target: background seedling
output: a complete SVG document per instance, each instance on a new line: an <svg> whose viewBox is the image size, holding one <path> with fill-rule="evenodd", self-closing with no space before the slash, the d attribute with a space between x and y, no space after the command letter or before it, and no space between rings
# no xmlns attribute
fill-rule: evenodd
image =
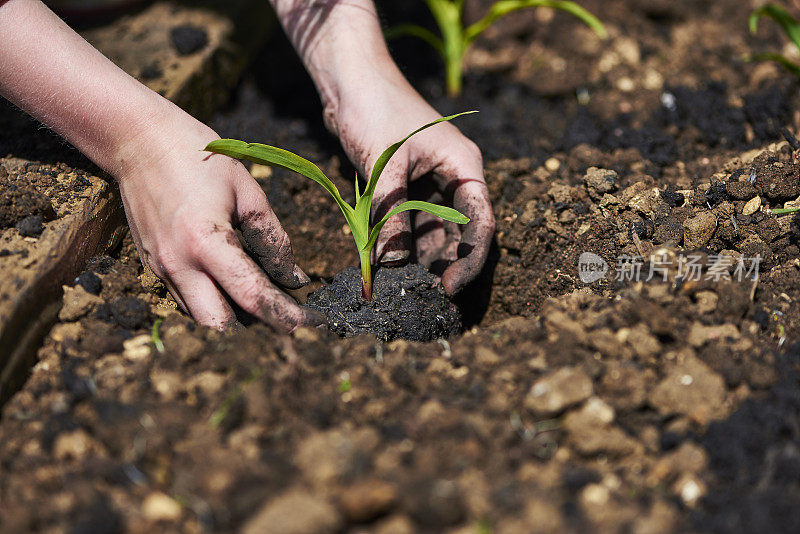
<svg viewBox="0 0 800 534"><path fill-rule="evenodd" d="M771 18L778 23L794 45L800 52L800 23L785 10L777 5L771 4L767 4L755 10L751 14L749 18L749 25L751 33L756 34L760 18L765 17ZM751 57L751 60L758 61L774 61L782 66L797 77L800 78L800 64L779 53L759 53Z"/></svg>
<svg viewBox="0 0 800 534"><path fill-rule="evenodd" d="M154 322L151 332L151 340L156 350L160 353L164 352L165 348L163 343L159 335L159 330L162 323L162 319L160 318Z"/></svg>
<svg viewBox="0 0 800 534"><path fill-rule="evenodd" d="M774 215L784 215L789 214L796 213L800 211L800 208L777 208L773 209L765 210Z"/></svg>
<svg viewBox="0 0 800 534"><path fill-rule="evenodd" d="M346 202L330 179L313 163L293 153L273 146L230 139L217 140L208 144L204 150L240 159L246 159L259 164L285 168L298 173L320 184L334 199L341 210L349 226L358 250L362 272L362 297L369 302L372 298L372 286L371 253L381 230L390 217L400 213L411 210L421 210L446 220L460 224L469 223L469 218L454 209L422 201L407 201L392 209L370 229L370 220L372 201L376 185L389 160L410 137L438 123L451 120L457 117L476 112L470 111L441 118L422 126L401 140L384 150L375 163L363 193L359 189L358 179L356 175L355 188L356 203L354 207Z"/></svg>
<svg viewBox="0 0 800 534"><path fill-rule="evenodd" d="M445 64L447 93L451 96L457 96L461 93L462 83L463 60L467 51L477 38L481 34L498 19L520 9L536 7L545 7L563 10L577 17L590 27L602 38L606 37L607 33L602 23L592 14L574 2L561 0L500 0L493 4L482 19L465 27L463 21L464 0L425 0L440 30L441 37L421 26L412 24L397 25L386 32L387 39L405 35L420 38L432 46L441 56Z"/></svg>

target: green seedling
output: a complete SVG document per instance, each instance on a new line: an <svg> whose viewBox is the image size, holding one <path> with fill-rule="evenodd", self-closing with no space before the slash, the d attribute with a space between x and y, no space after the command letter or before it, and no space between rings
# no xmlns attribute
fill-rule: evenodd
<svg viewBox="0 0 800 534"><path fill-rule="evenodd" d="M769 213L773 215L783 215L796 213L800 211L800 208L778 208L774 209L765 210Z"/></svg>
<svg viewBox="0 0 800 534"><path fill-rule="evenodd" d="M777 22L794 45L800 52L800 23L785 10L777 5L771 4L767 4L755 10L750 14L749 21L750 32L756 35L760 18L764 17L768 17ZM800 79L800 64L779 53L760 53L752 56L750 59L756 61L773 61L784 67L788 71Z"/></svg>
<svg viewBox="0 0 800 534"><path fill-rule="evenodd" d="M343 372L340 376L339 384L337 390L338 388L339 393L343 394L347 392L352 388L352 384L349 373Z"/></svg>
<svg viewBox="0 0 800 534"><path fill-rule="evenodd" d="M250 372L248 376L243 380L235 385L232 391L227 395L222 404L217 410L213 412L209 419L209 424L215 428L219 428L225 421L233 408L243 395L246 387L261 377L262 371L257 369Z"/></svg>
<svg viewBox="0 0 800 534"><path fill-rule="evenodd" d="M151 340L154 346L159 353L163 353L165 349L164 345L161 339L160 340L159 330L163 320L160 318L154 322L151 332Z"/></svg>
<svg viewBox="0 0 800 534"><path fill-rule="evenodd" d="M358 175L355 180L355 191L356 203L353 207L345 201L332 181L313 163L291 152L273 146L230 139L217 140L208 144L204 150L240 159L246 159L259 164L285 168L298 173L318 183L332 196L344 215L349 226L357 248L360 260L362 273L362 297L368 301L372 301L372 277L371 254L383 226L394 215L411 210L421 210L448 221L463 224L469 223L469 218L452 208L421 201L406 201L388 212L384 217L370 228L370 218L373 197L377 183L389 160L410 137L440 122L452 120L457 117L476 112L470 111L440 118L419 128L401 140L384 150L375 163L363 193L359 190Z"/></svg>
<svg viewBox="0 0 800 534"><path fill-rule="evenodd" d="M460 95L462 88L463 61L467 51L478 37L497 20L515 11L526 8L544 7L562 10L574 15L590 27L602 38L608 36L605 28L598 18L574 2L561 0L499 0L493 4L483 18L472 24L465 27L463 20L464 0L425 0L439 28L441 36L438 36L428 29L418 25L410 24L399 25L389 29L386 33L387 38L394 38L400 36L413 36L421 39L430 45L439 53L445 65L446 83L447 92L451 97Z"/></svg>

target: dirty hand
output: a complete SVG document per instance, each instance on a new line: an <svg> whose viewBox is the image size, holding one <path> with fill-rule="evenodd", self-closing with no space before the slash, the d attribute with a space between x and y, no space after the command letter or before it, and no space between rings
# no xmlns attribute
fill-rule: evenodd
<svg viewBox="0 0 800 534"><path fill-rule="evenodd" d="M185 112L132 78L91 46L38 0L0 0L0 94L58 132L99 166L118 180L131 230L143 262L163 279L181 306L203 324L222 328L236 319L227 297L260 319L288 332L299 325L321 324L321 318L300 307L272 283L289 288L301 287L309 278L296 266L288 238L267 203L266 196L240 162L200 151L218 135ZM244 253L233 229L238 225L259 263Z"/></svg>
<svg viewBox="0 0 800 534"><path fill-rule="evenodd" d="M289 239L270 207L265 194L241 163L228 157L202 152L201 148L218 136L203 124L186 115L169 137L171 143L162 145L166 150L148 152L117 175L132 234L142 259L166 284L180 305L202 324L222 328L236 320L226 295L249 313L281 330L290 331L300 325L319 325L324 321L313 312L302 308L273 284L292 289L306 285L310 280L295 262ZM256 261L243 250L234 227L239 228Z"/></svg>
<svg viewBox="0 0 800 534"><path fill-rule="evenodd" d="M393 61L386 46L373 2L368 0L331 1L271 0L288 36L293 43L320 93L327 126L338 135L346 151L362 176L366 176L383 150L416 129L441 116L422 99L405 79ZM422 213L411 216L406 212L394 217L384 226L377 244L374 261L399 265L415 258L442 276L442 283L448 294L454 294L477 276L486 260L494 229L494 219L483 174L482 158L479 149L450 123L437 125L413 137L393 156L378 183L373 202L373 222L410 197L451 205L472 219L466 226L459 227Z"/></svg>
<svg viewBox="0 0 800 534"><path fill-rule="evenodd" d="M415 259L442 277L442 284L448 294L454 294L477 276L486 260L494 229L494 218L483 173L482 157L479 148L450 123L441 123L414 136L392 157L376 187L372 211L373 222L379 220L390 210L406 200L422 200L451 206L471 218L467 226L449 223L423 212L405 212L395 216L384 226L376 246L374 261L387 265L398 265ZM440 117L411 87L399 72L371 77L368 91L362 88L339 92L339 100L333 111L326 113L326 121L331 129L338 134L344 148L362 176L368 176L376 160L383 150L418 128Z"/></svg>

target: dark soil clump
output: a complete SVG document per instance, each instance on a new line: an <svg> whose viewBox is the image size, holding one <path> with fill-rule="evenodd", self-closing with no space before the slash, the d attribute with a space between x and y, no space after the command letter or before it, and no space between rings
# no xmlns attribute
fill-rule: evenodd
<svg viewBox="0 0 800 534"><path fill-rule="evenodd" d="M82 286L88 293L98 295L102 288L102 281L98 275L91 271L83 271L74 279L74 284Z"/></svg>
<svg viewBox="0 0 800 534"><path fill-rule="evenodd" d="M37 214L26 217L17 223L15 227L22 237L38 237L44 230L42 216Z"/></svg>
<svg viewBox="0 0 800 534"><path fill-rule="evenodd" d="M381 268L375 273L373 299L370 303L361 297L361 272L357 267L351 267L337 274L331 284L322 288L309 296L307 307L323 312L327 318L331 330L344 338L366 333L372 333L378 338L385 341L401 338L416 341L428 341L449 337L459 332L461 328L460 314L457 308L445 295L441 286L435 281L434 276L419 264L411 264L398 268Z"/></svg>
<svg viewBox="0 0 800 534"><path fill-rule="evenodd" d="M36 215L40 216L40 220L52 220L55 216L52 205L49 199L24 180L16 180L0 175L0 230L15 225L28 217Z"/></svg>
<svg viewBox="0 0 800 534"><path fill-rule="evenodd" d="M206 31L202 28L190 25L181 25L172 29L170 34L172 43L180 56L190 55L204 48L208 43L208 37Z"/></svg>

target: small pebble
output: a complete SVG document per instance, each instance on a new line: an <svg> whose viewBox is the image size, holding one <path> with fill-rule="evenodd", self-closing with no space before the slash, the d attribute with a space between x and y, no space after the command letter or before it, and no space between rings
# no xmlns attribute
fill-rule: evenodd
<svg viewBox="0 0 800 534"><path fill-rule="evenodd" d="M161 492L153 492L148 495L142 504L142 513L149 521L174 521L180 518L182 511L181 505L173 499Z"/></svg>
<svg viewBox="0 0 800 534"><path fill-rule="evenodd" d="M756 196L746 203L742 211L742 215L751 215L758 211L761 205L761 200L759 196Z"/></svg>
<svg viewBox="0 0 800 534"><path fill-rule="evenodd" d="M558 171L561 165L560 161L554 157L546 160L544 165L546 169L550 172L554 172Z"/></svg>

